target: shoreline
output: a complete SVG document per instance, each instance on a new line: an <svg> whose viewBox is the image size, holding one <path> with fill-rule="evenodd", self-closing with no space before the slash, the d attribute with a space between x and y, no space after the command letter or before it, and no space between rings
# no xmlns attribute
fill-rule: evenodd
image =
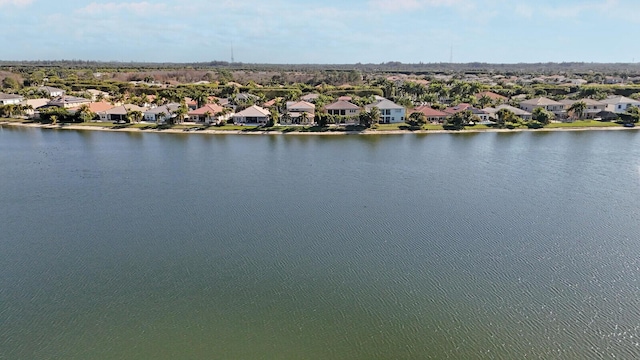
<svg viewBox="0 0 640 360"><path fill-rule="evenodd" d="M579 127L565 127L530 129L526 128L510 129L496 129L492 128L474 129L452 130L392 130L332 131L319 132L287 131L267 130L263 131L255 130L250 131L242 130L222 130L208 129L193 131L185 131L185 129L144 129L131 127L113 128L98 125L94 126L88 125L74 125L70 123L66 123L55 125L50 124L30 123L6 121L0 121L0 126L9 126L58 130L66 130L122 132L158 133L181 134L199 134L222 135L318 135L322 136L351 135L390 135L413 134L456 134L479 133L503 133L536 132L579 131L605 131L640 130L640 127L591 127L587 126Z"/></svg>

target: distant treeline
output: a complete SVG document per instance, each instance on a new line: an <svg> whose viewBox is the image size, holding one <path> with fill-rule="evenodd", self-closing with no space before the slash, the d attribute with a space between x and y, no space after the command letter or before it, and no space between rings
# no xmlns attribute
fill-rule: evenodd
<svg viewBox="0 0 640 360"><path fill-rule="evenodd" d="M592 72L598 72L606 74L617 74L640 75L640 63L592 63L584 62L496 64L476 62L468 63L419 63L409 64L398 62L389 62L377 64L273 64L231 63L224 61L199 62L195 63L160 63L138 62L91 61L79 60L39 60L35 61L0 61L0 68L6 70L15 67L56 67L113 71L167 70L184 69L209 70L220 68L226 68L232 70L292 71L308 71L331 70L341 71L357 70L365 72L388 72L420 74L447 73L489 73L512 74L554 74L563 73L586 74Z"/></svg>

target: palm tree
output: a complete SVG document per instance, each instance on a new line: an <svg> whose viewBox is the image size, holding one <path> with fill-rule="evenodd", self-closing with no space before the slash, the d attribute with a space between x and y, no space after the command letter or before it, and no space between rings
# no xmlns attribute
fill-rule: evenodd
<svg viewBox="0 0 640 360"><path fill-rule="evenodd" d="M481 108L485 108L489 105L492 104L492 99L488 96L486 94L484 95L483 95L478 99L478 103Z"/></svg>
<svg viewBox="0 0 640 360"><path fill-rule="evenodd" d="M80 106L76 112L76 118L82 122L87 122L92 119L93 119L94 115L91 111L88 105L84 104L84 105Z"/></svg>
<svg viewBox="0 0 640 360"><path fill-rule="evenodd" d="M369 111L370 116L371 118L372 124L376 124L379 123L381 116L382 115L379 109L380 108L373 106Z"/></svg>
<svg viewBox="0 0 640 360"><path fill-rule="evenodd" d="M305 112L301 112L299 118L300 125L301 124L306 124L308 120L309 116L309 114Z"/></svg>
<svg viewBox="0 0 640 360"><path fill-rule="evenodd" d="M586 103L583 101L578 101L574 103L568 108L568 112L571 112L576 117L576 121L582 118L587 107Z"/></svg>
<svg viewBox="0 0 640 360"><path fill-rule="evenodd" d="M197 91L192 94L192 99L196 101L197 103L198 108L200 108L205 105L208 100L208 94L204 93L206 92L199 91Z"/></svg>
<svg viewBox="0 0 640 360"><path fill-rule="evenodd" d="M137 110L134 110L130 112L131 118L134 122L140 122L143 116L143 114L141 111Z"/></svg>
<svg viewBox="0 0 640 360"><path fill-rule="evenodd" d="M548 111L541 107L538 107L533 110L532 115L532 119L539 122L544 125L546 125L550 123L550 121L554 118L554 114Z"/></svg>
<svg viewBox="0 0 640 360"><path fill-rule="evenodd" d="M156 122L159 122L161 119L165 121L166 122L167 122L166 119L167 114L165 112L161 112L156 115Z"/></svg>
<svg viewBox="0 0 640 360"><path fill-rule="evenodd" d="M209 122L211 121L211 117L212 115L211 111L207 110L204 114L204 122Z"/></svg>
<svg viewBox="0 0 640 360"><path fill-rule="evenodd" d="M512 123L517 121L515 113L508 109L503 108L499 110L498 110L496 114L497 116L497 123L499 127L504 127L508 123Z"/></svg>

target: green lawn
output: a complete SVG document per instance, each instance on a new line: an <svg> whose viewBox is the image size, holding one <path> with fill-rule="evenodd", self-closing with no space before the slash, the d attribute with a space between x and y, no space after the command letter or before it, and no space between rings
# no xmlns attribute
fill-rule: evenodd
<svg viewBox="0 0 640 360"><path fill-rule="evenodd" d="M620 127L621 125L617 123L613 122L600 121L588 120L581 120L577 121L564 123L552 123L545 126L545 128L571 128L592 127Z"/></svg>

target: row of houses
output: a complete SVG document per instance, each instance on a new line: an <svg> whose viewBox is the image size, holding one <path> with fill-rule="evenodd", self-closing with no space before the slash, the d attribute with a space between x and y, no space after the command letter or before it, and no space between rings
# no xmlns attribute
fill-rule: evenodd
<svg viewBox="0 0 640 360"><path fill-rule="evenodd" d="M426 105L415 107L409 113L422 112L429 122L443 122L447 117L462 111L470 111L484 122L491 121L496 118L496 113L502 109L507 109L524 120L531 120L534 109L542 108L552 113L560 120L570 117L569 110L576 101L583 101L586 106L581 117L591 119L598 118L609 119L626 112L631 106L640 107L640 102L623 96L613 96L600 101L587 98L579 100L564 100L556 101L545 97L523 100L519 103L519 108L506 104L507 98L491 92L476 93L477 98L487 97L499 105L494 107L476 108L470 104L464 103L438 110ZM55 106L67 109L72 113L85 105L97 116L95 120L117 122L127 121L132 112L141 112L143 121L163 124L176 117L176 110L181 106L178 102L157 106L150 104L139 106L131 104L114 105L103 101L97 102L90 99L60 94L59 89L51 88L49 93L59 95L51 99L36 99L24 100L22 96L0 93L0 105L19 104L31 105L36 116L39 109ZM188 107L187 119L173 119L173 122L187 121L206 124L218 124L232 119L235 124L255 125L266 124L271 116L269 108L276 105L275 99L266 103L262 106L254 105L236 113L234 104L225 99L210 97L210 102L198 108L196 102L191 99L185 101ZM342 96L332 103L324 106L324 113L340 117L344 123L356 123L361 111L371 111L375 106L380 112L379 123L404 123L407 116L407 109L383 97L375 96L373 102L362 107L351 102L351 96ZM316 107L314 103L320 94L308 94L301 97L299 101L286 101L286 110L279 119L280 124L291 125L312 125L315 120ZM235 94L236 98L244 94Z"/></svg>

